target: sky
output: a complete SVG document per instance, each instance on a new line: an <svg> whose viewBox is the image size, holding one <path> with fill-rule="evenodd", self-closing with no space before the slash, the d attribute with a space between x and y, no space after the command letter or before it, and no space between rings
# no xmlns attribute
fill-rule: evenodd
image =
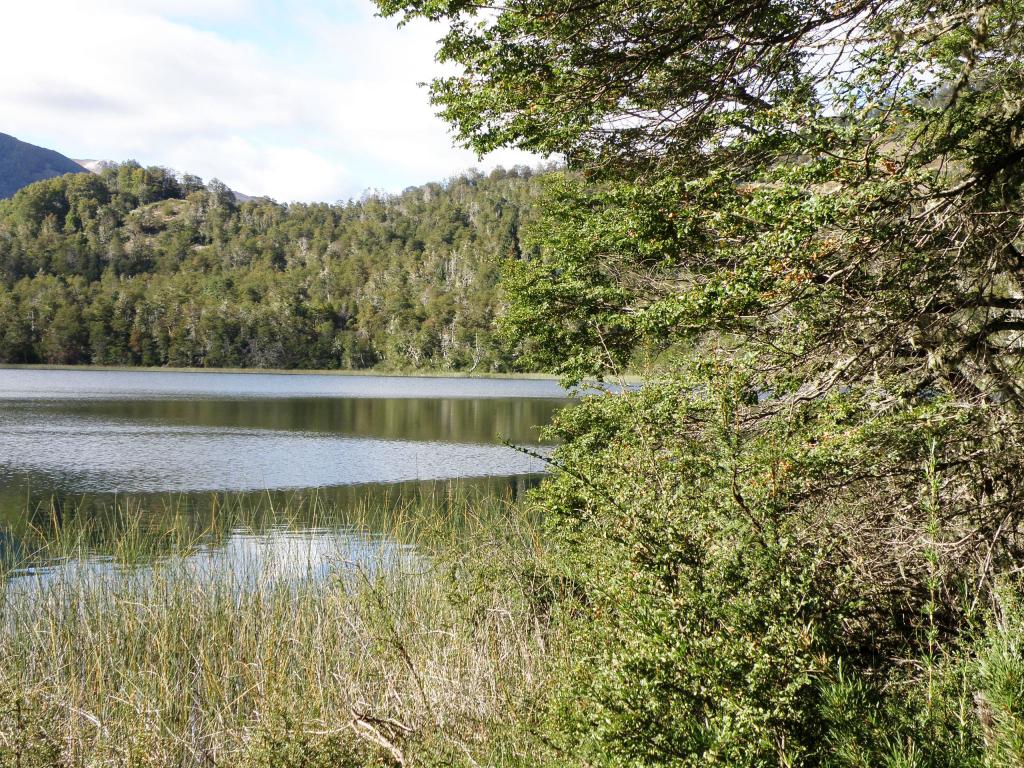
<svg viewBox="0 0 1024 768"><path fill-rule="evenodd" d="M348 200L370 190L396 192L413 185L445 179L467 169L538 163L540 159L509 149L478 159L474 153L456 146L447 125L435 115L423 83L445 70L433 59L443 27L419 20L399 29L394 19L377 18L371 0L4 0L0 5L0 131L78 159L134 160L220 180L248 195L266 195L283 202Z"/></svg>

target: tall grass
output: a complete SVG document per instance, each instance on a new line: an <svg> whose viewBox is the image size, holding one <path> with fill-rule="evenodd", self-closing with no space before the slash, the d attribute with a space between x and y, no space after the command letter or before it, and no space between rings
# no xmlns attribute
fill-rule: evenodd
<svg viewBox="0 0 1024 768"><path fill-rule="evenodd" d="M544 551L523 507L504 499L421 499L395 517L391 535L383 536L353 522L346 538L353 556L337 553L326 574L295 575L294 552L262 551L251 562L201 557L229 531L281 536L282 530L232 524L204 533L184 525L155 536L135 510L121 510L114 541L90 524L66 522L37 534L5 568L7 587L0 599L0 765L248 766L509 765L521 763L529 747L521 732L547 687L547 659L558 650L532 575ZM96 560L95 541L104 540L105 554ZM419 539L416 550L394 545ZM277 526L290 510L276 510Z"/></svg>

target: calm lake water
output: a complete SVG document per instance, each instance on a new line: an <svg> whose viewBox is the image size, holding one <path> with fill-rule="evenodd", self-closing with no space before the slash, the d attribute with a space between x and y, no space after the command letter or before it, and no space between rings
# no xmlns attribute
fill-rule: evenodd
<svg viewBox="0 0 1024 768"><path fill-rule="evenodd" d="M316 568L351 541L346 511L393 509L425 497L464 498L466 494L514 496L530 486L545 469L543 461L503 445L503 439L544 453L537 430L570 400L554 381L285 374L0 370L0 547L16 550L28 532L63 526L64 519L129 515L156 533L184 515L197 530L210 529L213 538L202 559L231 558L234 551L259 560L260 554L305 547L307 563ZM98 563L116 542L97 534L89 546ZM243 525L226 522L225 509L259 513ZM381 532L393 530L389 520L379 520Z"/></svg>

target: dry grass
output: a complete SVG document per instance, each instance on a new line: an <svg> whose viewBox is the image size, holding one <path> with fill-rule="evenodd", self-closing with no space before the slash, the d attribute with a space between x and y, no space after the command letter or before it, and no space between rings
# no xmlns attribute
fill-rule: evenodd
<svg viewBox="0 0 1024 768"><path fill-rule="evenodd" d="M357 562L337 560L326 577L282 577L295 569L265 554L252 564L214 560L196 568L201 539L178 540L173 552L156 558L140 558L130 542L104 567L21 570L7 585L0 622L0 765L246 766L479 765L520 764L528 747L521 728L544 690L553 640L529 576L540 553L539 540L519 506L491 501L500 506L462 532L467 546L428 556L398 556L377 538L351 538ZM71 564L81 562L80 542L90 539L79 532L41 539L32 550L35 563L43 553ZM436 511L422 503L424 518Z"/></svg>

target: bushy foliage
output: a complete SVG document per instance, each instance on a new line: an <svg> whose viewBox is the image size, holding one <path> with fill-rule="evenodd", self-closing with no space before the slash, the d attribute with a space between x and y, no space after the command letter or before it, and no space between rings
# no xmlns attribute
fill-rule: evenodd
<svg viewBox="0 0 1024 768"><path fill-rule="evenodd" d="M378 0L383 13L448 21L439 56L460 66L433 84L433 98L465 143L482 152L504 145L563 154L570 174L551 182L533 240L538 257L509 266L511 332L530 338L535 361L556 367L571 383L651 361L646 389L588 405L561 419L560 478L542 491L580 590L580 620L571 626L581 653L554 724L566 762L591 765L979 766L1012 762L1023 694L1016 680L1018 628L992 609L1000 576L1020 573L1024 419L1022 206L1024 85L1024 10L1019 2L731 2L511 0L487 11L465 0Z"/></svg>
<svg viewBox="0 0 1024 768"><path fill-rule="evenodd" d="M553 511L567 569L574 575L581 595L579 622L573 624L577 662L569 671L555 723L568 753L593 765L981 765L979 728L963 721L964 707L972 710L962 640L950 634L954 618L936 609L937 596L965 622L973 609L943 591L963 577L949 560L931 557L939 541L912 551L889 551L878 504L897 500L911 485L927 488L933 442L916 440L887 445L886 469L910 473L878 482L880 424L863 424L857 398L809 404L784 421L764 417L741 376L716 373L714 381L729 387L712 392L692 378L593 401L560 417L558 431L566 443L557 459L566 469L542 491L547 507ZM917 500L923 516L930 515L926 498Z"/></svg>

